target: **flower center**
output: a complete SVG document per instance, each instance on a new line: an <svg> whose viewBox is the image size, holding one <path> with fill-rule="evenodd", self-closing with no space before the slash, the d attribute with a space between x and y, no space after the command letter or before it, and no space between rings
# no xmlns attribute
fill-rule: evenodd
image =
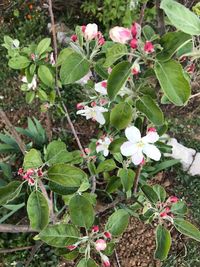
<svg viewBox="0 0 200 267"><path fill-rule="evenodd" d="M142 148L144 145L145 144L141 141L137 143L137 147L139 148Z"/></svg>

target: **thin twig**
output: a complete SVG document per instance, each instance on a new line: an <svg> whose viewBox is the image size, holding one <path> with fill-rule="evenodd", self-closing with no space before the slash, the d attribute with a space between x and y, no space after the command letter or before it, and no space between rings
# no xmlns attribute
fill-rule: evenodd
<svg viewBox="0 0 200 267"><path fill-rule="evenodd" d="M136 171L136 174L134 184L134 188L133 193L136 194L138 189L138 186L140 175L142 169L142 165L139 165Z"/></svg>
<svg viewBox="0 0 200 267"><path fill-rule="evenodd" d="M108 210L113 208L118 204L122 202L124 199L125 201L125 197L121 197L123 198L116 198L113 202L109 204L105 207L104 207L97 212L97 215L101 214Z"/></svg>
<svg viewBox="0 0 200 267"><path fill-rule="evenodd" d="M32 247L34 246L28 246L24 247L21 247L9 249L0 249L0 254L5 253L10 253L18 251L27 250L34 248Z"/></svg>
<svg viewBox="0 0 200 267"><path fill-rule="evenodd" d="M189 99L190 99L200 96L200 92L198 93L197 93L193 95L191 95Z"/></svg>
<svg viewBox="0 0 200 267"><path fill-rule="evenodd" d="M118 255L116 249L114 251L117 264L118 267L121 267Z"/></svg>
<svg viewBox="0 0 200 267"><path fill-rule="evenodd" d="M17 132L15 128L10 121L5 112L1 109L0 110L0 117L3 122L4 122L13 138L15 139L22 153L25 155L26 151L26 146L24 142L22 140L20 136Z"/></svg>
<svg viewBox="0 0 200 267"><path fill-rule="evenodd" d="M11 233L16 233L23 232L21 233L32 232L36 232L38 231L31 229L29 225L18 225L4 224L0 224L0 232Z"/></svg>
<svg viewBox="0 0 200 267"><path fill-rule="evenodd" d="M33 259L35 255L38 250L43 244L44 243L40 241L36 243L35 246L32 247L32 250L30 256L26 262L25 263L25 267L28 267Z"/></svg>
<svg viewBox="0 0 200 267"><path fill-rule="evenodd" d="M68 109L62 99L62 97L58 84L58 73L57 64L56 66L56 70L55 83L55 87L59 97L61 101L62 106L64 110L65 114L66 117L73 134L75 138L79 148L84 156L86 156L86 155L83 148L76 131L69 115ZM57 62L58 54L57 42L56 33L55 23L53 11L52 4L52 0L48 0L49 13L50 15L51 20L51 24L53 40L54 52L55 58L55 62Z"/></svg>
<svg viewBox="0 0 200 267"><path fill-rule="evenodd" d="M94 174L91 178L91 179L92 184L91 193L95 193L96 189L96 178Z"/></svg>
<svg viewBox="0 0 200 267"><path fill-rule="evenodd" d="M148 1L148 0L143 4L143 5L141 9L140 16L138 22L142 27L142 25L144 19L145 11Z"/></svg>

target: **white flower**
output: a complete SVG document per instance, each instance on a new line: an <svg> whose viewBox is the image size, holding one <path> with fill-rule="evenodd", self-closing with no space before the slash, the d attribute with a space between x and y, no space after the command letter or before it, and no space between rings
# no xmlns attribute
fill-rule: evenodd
<svg viewBox="0 0 200 267"><path fill-rule="evenodd" d="M126 96L124 95L130 95L128 96L133 95L133 91L128 88L128 87L125 86L121 88L118 94L119 95L122 97Z"/></svg>
<svg viewBox="0 0 200 267"><path fill-rule="evenodd" d="M101 94L102 95L107 95L107 88L106 90L107 86L107 80L105 80L101 82L95 84L95 91Z"/></svg>
<svg viewBox="0 0 200 267"><path fill-rule="evenodd" d="M90 41L96 37L98 33L98 27L95 23L91 24L92 23L88 24L87 23L84 33L84 35L87 40Z"/></svg>
<svg viewBox="0 0 200 267"><path fill-rule="evenodd" d="M128 157L131 156L132 162L136 165L140 164L144 160L144 156L143 153L148 157L156 161L160 161L161 154L159 150L156 146L152 144L159 140L159 136L156 131L155 128L150 128L146 136L145 137L141 137L141 133L140 133L139 129L134 126L132 126L127 128L126 127L125 134L128 140L127 142L123 143L120 149L121 149L122 156L123 155Z"/></svg>
<svg viewBox="0 0 200 267"><path fill-rule="evenodd" d="M109 137L104 137L106 138L99 139L97 142L96 152L99 153L99 152L103 152L103 154L106 158L108 156L109 152L108 148L110 144L112 141Z"/></svg>
<svg viewBox="0 0 200 267"><path fill-rule="evenodd" d="M50 62L53 67L55 65L55 61L53 51L50 55Z"/></svg>
<svg viewBox="0 0 200 267"><path fill-rule="evenodd" d="M86 117L87 121L88 119L92 119L96 121L102 125L105 124L105 119L103 115L104 112L108 112L108 109L98 106L91 107L85 106L84 105L84 109L77 111L77 114L79 114Z"/></svg>
<svg viewBox="0 0 200 267"><path fill-rule="evenodd" d="M33 89L34 91L37 87L37 77L38 76L34 75L32 80L31 83L29 83L26 76L23 76L21 80L22 82L27 83L28 89Z"/></svg>
<svg viewBox="0 0 200 267"><path fill-rule="evenodd" d="M20 43L19 40L15 39L14 39L12 43L12 48L16 49L19 48Z"/></svg>

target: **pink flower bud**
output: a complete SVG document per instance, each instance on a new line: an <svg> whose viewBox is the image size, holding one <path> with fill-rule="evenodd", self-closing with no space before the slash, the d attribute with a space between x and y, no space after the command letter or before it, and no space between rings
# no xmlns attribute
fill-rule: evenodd
<svg viewBox="0 0 200 267"><path fill-rule="evenodd" d="M146 162L144 158L143 158L140 164L142 166L144 166Z"/></svg>
<svg viewBox="0 0 200 267"><path fill-rule="evenodd" d="M179 200L176 196L173 196L169 197L168 201L172 203L175 203L179 201Z"/></svg>
<svg viewBox="0 0 200 267"><path fill-rule="evenodd" d="M75 34L71 36L71 40L74 42L78 41L77 40L77 35Z"/></svg>
<svg viewBox="0 0 200 267"><path fill-rule="evenodd" d="M19 168L18 171L18 175L22 175L24 171L23 168Z"/></svg>
<svg viewBox="0 0 200 267"><path fill-rule="evenodd" d="M70 245L66 247L68 250L72 251L78 247L74 245Z"/></svg>
<svg viewBox="0 0 200 267"><path fill-rule="evenodd" d="M133 65L132 70L131 68L131 73L134 75L138 75L140 72L140 65L139 64L135 62Z"/></svg>
<svg viewBox="0 0 200 267"><path fill-rule="evenodd" d="M103 98L99 100L100 105L102 106L107 104L108 102L108 100Z"/></svg>
<svg viewBox="0 0 200 267"><path fill-rule="evenodd" d="M99 39L98 42L99 45L102 46L105 44L105 39L103 37Z"/></svg>
<svg viewBox="0 0 200 267"><path fill-rule="evenodd" d="M101 255L102 262L104 267L110 267L111 266L110 263L109 259L106 255L102 254Z"/></svg>
<svg viewBox="0 0 200 267"><path fill-rule="evenodd" d="M137 38L136 40L135 38L130 41L130 46L132 49L136 49L138 45L138 43Z"/></svg>
<svg viewBox="0 0 200 267"><path fill-rule="evenodd" d="M30 56L33 61L35 61L36 57L34 53L32 53L31 56Z"/></svg>
<svg viewBox="0 0 200 267"><path fill-rule="evenodd" d="M96 102L93 101L91 104L91 107L95 107L97 105Z"/></svg>
<svg viewBox="0 0 200 267"><path fill-rule="evenodd" d="M154 44L153 46L152 42L148 41L147 40L144 46L144 51L148 54L154 52Z"/></svg>
<svg viewBox="0 0 200 267"><path fill-rule="evenodd" d="M86 29L86 27L87 26L83 25L81 27L82 32L84 33Z"/></svg>
<svg viewBox="0 0 200 267"><path fill-rule="evenodd" d="M86 154L90 154L91 150L89 148L85 148L84 150Z"/></svg>
<svg viewBox="0 0 200 267"><path fill-rule="evenodd" d="M108 75L109 74L112 72L112 68L110 66L107 71L108 71Z"/></svg>
<svg viewBox="0 0 200 267"><path fill-rule="evenodd" d="M160 215L160 217L164 218L167 217L167 213L165 212L161 212Z"/></svg>
<svg viewBox="0 0 200 267"><path fill-rule="evenodd" d="M115 26L117 27L112 28L109 33L110 37L112 40L113 41L119 43L124 44L128 43L129 39L130 41L132 37L131 30L127 28L121 27Z"/></svg>
<svg viewBox="0 0 200 267"><path fill-rule="evenodd" d="M31 178L28 178L28 183L30 186L34 186L35 184L35 180Z"/></svg>
<svg viewBox="0 0 200 267"><path fill-rule="evenodd" d="M26 172L27 176L35 175L33 174L35 173L34 169L28 169Z"/></svg>
<svg viewBox="0 0 200 267"><path fill-rule="evenodd" d="M131 29L131 31L133 38L138 38L140 36L141 32L141 26L137 23L133 23Z"/></svg>
<svg viewBox="0 0 200 267"><path fill-rule="evenodd" d="M40 168L37 172L37 175L40 177L44 176L43 175L43 173L41 169Z"/></svg>
<svg viewBox="0 0 200 267"><path fill-rule="evenodd" d="M107 82L106 81L102 81L101 86L105 88L107 87Z"/></svg>
<svg viewBox="0 0 200 267"><path fill-rule="evenodd" d="M165 210L166 213L169 213L170 211L170 207L166 207Z"/></svg>
<svg viewBox="0 0 200 267"><path fill-rule="evenodd" d="M95 243L95 247L97 251L102 251L106 249L107 245L106 246L106 241L103 239L98 239Z"/></svg>
<svg viewBox="0 0 200 267"><path fill-rule="evenodd" d="M81 103L77 103L76 107L78 111L79 110L84 109L84 105Z"/></svg>
<svg viewBox="0 0 200 267"><path fill-rule="evenodd" d="M112 237L111 233L107 231L108 232L104 232L104 236L109 239L113 238Z"/></svg>
<svg viewBox="0 0 200 267"><path fill-rule="evenodd" d="M96 233L99 232L99 227L100 226L96 225L92 227L92 232Z"/></svg>
<svg viewBox="0 0 200 267"><path fill-rule="evenodd" d="M28 180L29 178L30 177L26 174L22 176L23 179Z"/></svg>
<svg viewBox="0 0 200 267"><path fill-rule="evenodd" d="M157 132L156 128L152 127L151 127L146 131L151 132Z"/></svg>
<svg viewBox="0 0 200 267"><path fill-rule="evenodd" d="M189 64L191 65L187 66L186 71L191 74L194 73L195 69L195 64Z"/></svg>

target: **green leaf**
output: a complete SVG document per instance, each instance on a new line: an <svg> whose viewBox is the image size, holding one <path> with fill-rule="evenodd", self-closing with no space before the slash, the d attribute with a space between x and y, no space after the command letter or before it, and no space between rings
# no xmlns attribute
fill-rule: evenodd
<svg viewBox="0 0 200 267"><path fill-rule="evenodd" d="M77 228L73 225L67 224L56 224L58 225L48 226L43 230L38 235L40 239L49 245L55 247L65 247L69 245L73 245L76 241L77 242L79 236L79 232Z"/></svg>
<svg viewBox="0 0 200 267"><path fill-rule="evenodd" d="M23 56L16 56L18 57L14 57L9 60L8 64L10 68L15 69L23 69L29 66L30 62L30 61L27 57Z"/></svg>
<svg viewBox="0 0 200 267"><path fill-rule="evenodd" d="M28 215L30 221L30 225L32 229L40 231L44 229L47 225L49 221L49 208L48 203L45 197L39 191L35 191L33 192L32 192L28 199L27 205L27 209Z"/></svg>
<svg viewBox="0 0 200 267"><path fill-rule="evenodd" d="M80 260L77 266L78 267L98 267L98 266L94 260L90 258L91 259L86 259L84 258Z"/></svg>
<svg viewBox="0 0 200 267"><path fill-rule="evenodd" d="M116 191L117 191L117 189L121 187L121 179L118 177L114 176L110 178L106 188L106 190L108 193L112 193Z"/></svg>
<svg viewBox="0 0 200 267"><path fill-rule="evenodd" d="M118 173L119 178L120 177L122 185L123 185L124 192L128 192L131 191L135 177L135 172L133 170L129 169L120 169Z"/></svg>
<svg viewBox="0 0 200 267"><path fill-rule="evenodd" d="M144 35L146 40L151 41L152 37L156 36L156 34L154 30L151 26L147 25L145 25L142 29L142 31Z"/></svg>
<svg viewBox="0 0 200 267"><path fill-rule="evenodd" d="M180 106L186 104L190 96L191 92L190 85L189 83L184 76L182 66L177 62L173 60L169 60L171 61L163 62L157 62L155 66L155 72L160 84L162 89L171 102L173 102L175 105Z"/></svg>
<svg viewBox="0 0 200 267"><path fill-rule="evenodd" d="M87 228L88 229L91 227L94 221L95 215L94 210L92 205L84 196L77 194L70 199L69 206L69 210L71 219L73 223L74 224L78 226Z"/></svg>
<svg viewBox="0 0 200 267"><path fill-rule="evenodd" d="M77 192L77 191L79 187L67 187L51 181L49 181L49 184L48 184L51 191L52 191L59 195L70 195L76 192Z"/></svg>
<svg viewBox="0 0 200 267"><path fill-rule="evenodd" d="M174 218L174 225L177 230L181 233L195 240L200 242L200 232L194 225L187 221L181 218Z"/></svg>
<svg viewBox="0 0 200 267"><path fill-rule="evenodd" d="M126 210L120 209L116 211L109 217L109 218L107 222L105 227L106 231L108 231L114 236L119 236L124 232L128 225L129 219L129 215Z"/></svg>
<svg viewBox="0 0 200 267"><path fill-rule="evenodd" d="M123 44L118 44L120 43L116 44L115 44L111 47L107 49L106 56L106 60L104 64L104 67L107 68L109 67L119 59L128 53L127 46Z"/></svg>
<svg viewBox="0 0 200 267"><path fill-rule="evenodd" d="M161 109L159 107L156 103L150 96L146 95L145 95L141 97L140 98L140 99L136 101L136 107L140 112L144 113L149 120L155 125L162 125L164 122L164 116Z"/></svg>
<svg viewBox="0 0 200 267"><path fill-rule="evenodd" d="M107 86L108 95L110 99L110 100L114 100L115 97L119 91L123 86L126 82L131 72L131 63L127 62L128 61L124 61L119 63L113 68L113 69L108 79Z"/></svg>
<svg viewBox="0 0 200 267"><path fill-rule="evenodd" d="M71 162L73 159L73 157L71 153L67 151L66 146L64 142L55 140L48 144L46 151L45 160L47 161L48 165L52 165L58 163L62 163Z"/></svg>
<svg viewBox="0 0 200 267"><path fill-rule="evenodd" d="M107 69L102 66L104 61L104 59L101 59L97 61L94 67L95 72L101 77L105 80L109 79L108 78L108 73Z"/></svg>
<svg viewBox="0 0 200 267"><path fill-rule="evenodd" d="M160 163L155 166L155 171L154 169L151 173L150 171L150 174L153 175L172 166L178 163L180 163L180 160L176 160L172 159L173 160L168 160Z"/></svg>
<svg viewBox="0 0 200 267"><path fill-rule="evenodd" d="M56 64L56 66L58 66L62 65L64 61L68 58L69 55L73 53L73 50L70 48L65 48L61 50L58 57Z"/></svg>
<svg viewBox="0 0 200 267"><path fill-rule="evenodd" d="M123 137L122 137L115 139L109 146L109 151L112 153L116 153L120 152L120 148L123 143L127 141L127 139Z"/></svg>
<svg viewBox="0 0 200 267"><path fill-rule="evenodd" d="M164 202L166 198L166 192L164 188L162 186L158 185L153 185L153 189L156 193L160 201L160 202Z"/></svg>
<svg viewBox="0 0 200 267"><path fill-rule="evenodd" d="M49 48L51 43L51 39L49 38L44 38L44 39L40 41L36 49L36 54L40 55L47 51Z"/></svg>
<svg viewBox="0 0 200 267"><path fill-rule="evenodd" d="M168 32L161 38L160 43L163 48L163 49L157 56L157 60L162 61L166 61L170 59L178 50L191 40L191 35L181 32Z"/></svg>
<svg viewBox="0 0 200 267"><path fill-rule="evenodd" d="M42 82L47 86L52 88L54 84L54 79L52 74L50 70L47 66L44 65L40 65L38 69L38 75Z"/></svg>
<svg viewBox="0 0 200 267"><path fill-rule="evenodd" d="M48 169L48 177L50 181L57 183L57 184L62 186L71 188L72 187L76 187L78 188L82 183L83 182L89 180L87 179L87 175L85 172L78 168L70 165L64 164L57 164Z"/></svg>
<svg viewBox="0 0 200 267"><path fill-rule="evenodd" d="M133 116L133 110L131 106L126 102L122 102L118 104L111 110L110 119L110 123L115 127L120 130L125 128L131 123Z"/></svg>
<svg viewBox="0 0 200 267"><path fill-rule="evenodd" d="M154 256L157 259L161 260L161 261L166 259L168 255L171 245L171 237L170 233L164 226L160 225L158 225L156 231L156 250Z"/></svg>
<svg viewBox="0 0 200 267"><path fill-rule="evenodd" d="M177 2L173 0L163 0L161 3L160 8L163 9L169 19L174 26L178 29L186 33L193 35L200 35L200 21L198 17L192 12L187 8Z"/></svg>
<svg viewBox="0 0 200 267"><path fill-rule="evenodd" d="M155 203L158 201L158 196L156 192L155 192L151 186L147 185L143 185L141 188L143 192L146 197L150 202Z"/></svg>
<svg viewBox="0 0 200 267"><path fill-rule="evenodd" d="M77 81L86 75L89 71L90 64L89 63L87 59L83 58L80 54L74 53L73 53L68 56L68 57L63 63L61 66L60 73L60 77L63 84L68 84L73 83Z"/></svg>
<svg viewBox="0 0 200 267"><path fill-rule="evenodd" d="M31 149L28 153L25 154L23 165L24 169L26 170L30 168L31 168L35 169L40 167L43 163L41 157L41 155L39 151L35 149Z"/></svg>
<svg viewBox="0 0 200 267"><path fill-rule="evenodd" d="M1 187L0 188L0 205L4 205L11 201L18 196L21 190L22 186L22 184L18 181L14 181L12 182L11 182L5 186Z"/></svg>
<svg viewBox="0 0 200 267"><path fill-rule="evenodd" d="M180 215L184 215L186 214L188 210L186 205L184 201L178 201L177 203L173 203L171 207L171 211L173 214Z"/></svg>
<svg viewBox="0 0 200 267"><path fill-rule="evenodd" d="M26 100L26 103L31 104L35 97L35 92L33 91L28 92L26 94L26 98L25 96Z"/></svg>
<svg viewBox="0 0 200 267"><path fill-rule="evenodd" d="M110 159L106 160L102 162L98 165L97 172L98 173L102 172L106 172L114 170L116 167L115 161L113 159Z"/></svg>

